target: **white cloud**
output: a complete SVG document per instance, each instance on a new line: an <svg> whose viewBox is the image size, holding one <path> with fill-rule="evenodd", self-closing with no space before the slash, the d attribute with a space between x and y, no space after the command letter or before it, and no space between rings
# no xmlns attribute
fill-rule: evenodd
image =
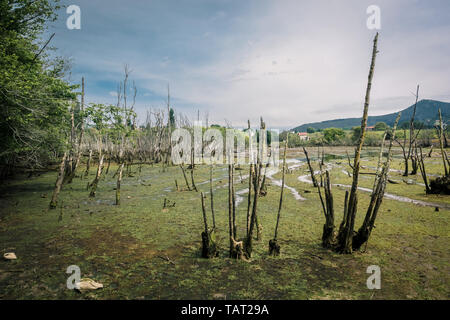
<svg viewBox="0 0 450 320"><path fill-rule="evenodd" d="M295 126L302 123L361 115L374 33L366 28L366 9L371 1L282 1L261 2L259 6L248 11L231 13L221 10L212 12L201 30L198 25L192 26L192 18L168 22L169 26L179 23L179 30L185 37L173 38L163 25L158 30L160 39L150 45L151 49L121 45L107 37L86 42L90 48L98 47L109 55L86 51L79 56L84 68L91 68L104 79L119 81L122 77L123 65L127 60L133 69L132 77L140 87L162 97L166 95L167 83L170 82L174 105L179 110L190 113L198 109L209 110L210 122L223 122L226 117L235 125L244 125L249 117L256 124L261 115L270 126ZM450 10L444 10L445 2L431 1L435 6L423 11L423 3L403 0L395 1L379 0L383 28L380 32L379 48L372 91L370 115L393 112L412 104L414 99L410 94L419 82L421 86L421 98L448 99L450 95L450 45L447 38L450 33ZM167 47L165 52L159 56L152 48ZM134 36L133 41L140 43L146 39ZM138 107L143 108L145 104L137 100ZM219 28L225 21L230 23ZM170 16L171 10L163 13ZM195 57L199 53L205 56ZM440 19L437 24L437 13Z"/></svg>

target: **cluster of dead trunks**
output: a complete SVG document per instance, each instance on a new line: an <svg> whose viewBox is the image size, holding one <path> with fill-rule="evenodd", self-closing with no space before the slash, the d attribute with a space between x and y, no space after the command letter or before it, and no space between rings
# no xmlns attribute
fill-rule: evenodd
<svg viewBox="0 0 450 320"><path fill-rule="evenodd" d="M121 196L120 192L124 169L127 176L132 176L131 165L138 165L138 171L140 175L143 164L163 163L163 171L170 162L171 148L170 134L173 126L170 120L170 96L168 92L167 109L167 123L164 122L164 111L160 110L147 115L147 128L144 134L137 134L134 140L122 132L115 138L110 137L106 134L94 134L90 137L85 137L85 120L82 116L79 124L75 124L75 109L72 105L71 116L70 149L64 153L60 164L53 194L49 205L50 209L56 208L59 194L64 185L70 184L76 175L76 171L83 156L87 157L85 172L79 174L79 178L88 177L94 156L98 159L98 165L94 179L86 185L91 198L96 196L98 184L102 176L108 174L112 162L117 163L118 167L113 177L117 177L115 204L120 205ZM135 117L133 112L136 94L136 89L133 83L134 94L132 107L127 106L127 84L129 72L127 65L125 71L125 79L120 83L117 94L117 107L121 107L123 118L123 126L127 127L131 123L132 131L136 130ZM82 87L80 109L83 114L85 103L84 77L82 78ZM107 161L106 171L103 175L105 161ZM78 127L80 133L76 133ZM151 121L154 116L154 122Z"/></svg>
<svg viewBox="0 0 450 320"><path fill-rule="evenodd" d="M423 153L421 148L419 148L420 152L418 152L416 147L416 156L421 173L422 178L424 182L427 194L443 194L450 195L450 161L446 152L444 149L444 143L445 139L444 132L441 110L439 108L439 125L438 130L440 150L444 169L443 176L428 181L428 177L426 171Z"/></svg>
<svg viewBox="0 0 450 320"><path fill-rule="evenodd" d="M417 86L417 90L415 95L416 100L410 122L408 140L407 138L406 129L404 129L404 140L394 139L398 144L401 147L404 161L404 171L403 176L416 175L419 169L425 185L425 190L427 194L450 194L450 182L449 175L450 161L444 147L447 146L447 141L444 130L441 111L439 108L438 113L439 125L435 127L439 138L439 146L444 168L444 175L433 180L429 181L426 172L422 148L419 144L417 139L422 127L415 128L415 119L416 109L419 93L419 86ZM431 157L433 147L431 144L431 148L427 157ZM409 160L411 160L412 168L411 172L409 172Z"/></svg>
<svg viewBox="0 0 450 320"><path fill-rule="evenodd" d="M338 231L335 230L335 217L333 197L329 172L324 173L320 170L321 180L323 179L324 198L322 195L321 187L316 183L323 210L325 217L325 223L323 227L322 243L323 247L328 248L340 253L349 254L355 250L359 250L365 242L366 244L375 225L376 218L383 199L391 161L393 141L395 141L395 133L401 114L398 114L391 133L391 137L386 158L383 159L384 140L382 143L370 201L364 220L360 228L355 233L355 221L358 205L358 181L361 167L360 160L361 153L365 138L368 116L368 112L372 82L377 52L378 32L374 40L372 52L372 56L367 85L360 135L355 151L354 161L352 167L353 171L352 176L353 179L350 191L346 191L345 196L343 218ZM315 175L312 170L311 175Z"/></svg>
<svg viewBox="0 0 450 320"><path fill-rule="evenodd" d="M379 155L377 168L370 200L363 223L359 229L355 231L354 227L358 204L358 195L357 197L358 184L360 148L357 148L355 152L355 160L352 166L353 172L353 181L351 190L345 192L344 209L343 217L338 230L335 230L335 215L331 181L329 172L320 170L321 185L317 184L316 185L324 214L325 218L325 223L323 227L322 246L333 250L340 253L351 253L355 250L360 250L362 246L368 242L371 233L375 225L376 218L384 196L392 154L393 139L391 140L386 158L383 158L384 150L384 143L382 144ZM399 113L391 133L395 136L396 128L400 117ZM321 186L323 185L324 195L322 195ZM309 158L306 152L306 156L309 162Z"/></svg>
<svg viewBox="0 0 450 320"><path fill-rule="evenodd" d="M259 241L262 237L262 227L258 217L258 200L261 196L265 196L267 192L265 185L266 170L269 165L269 161L264 161L263 156L267 154L267 150L261 149L258 153L256 164L250 164L249 171L248 200L247 204L246 225L246 235L242 238L238 238L236 220L236 199L234 187L234 180L235 164L228 164L228 210L229 232L229 258L246 260L251 258L253 249L253 240ZM202 257L207 258L212 258L219 255L219 249L215 237L216 226L213 199L212 176L213 165L211 166L210 183L210 192L213 227L209 230L205 205L205 195L201 192L201 200L204 224L204 230L201 235L202 239ZM282 182L278 212L274 235L274 238L269 241L269 255L280 255L280 246L277 240L283 197L286 160L287 140L285 141L282 174ZM265 123L261 120L260 139L266 139ZM267 158L270 159L270 153ZM248 125L250 129L250 123ZM256 235L254 234L256 229Z"/></svg>
<svg viewBox="0 0 450 320"><path fill-rule="evenodd" d="M335 229L335 217L333 197L329 172L323 173L320 162L320 176L324 191L324 197L322 196L321 187L317 182L306 150L304 150L311 173L313 184L317 187L325 218L325 223L323 227L322 243L323 247L332 249L337 252L349 254L356 250L360 250L363 245L367 244L372 231L375 227L375 223L384 195L389 174L393 143L396 139L396 129L401 116L399 112L391 132L386 131L382 142L371 196L364 220L359 229L355 232L355 221L358 205L358 180L360 172L360 156L364 141L366 132L371 85L377 52L378 33L374 40L371 65L369 73L363 115L361 123L361 133L356 147L353 165L348 161L353 171L352 175L353 179L350 191L346 191L345 195L343 219L337 231ZM408 152L405 152L406 138L403 145L399 143L402 147L405 159L405 171L407 176L408 170L407 164L410 157L420 168L425 184L427 193L435 193L428 185L422 148L417 146L416 140L417 136L414 132L414 121L415 107L410 125L410 136ZM447 168L449 164L447 156L443 148L442 133L443 135L442 117L439 109L440 129L440 144L445 173L444 177L434 180L431 184L445 185L439 189L448 190L449 174ZM385 139L389 132L390 140L387 155L383 160ZM417 87L416 104L417 100L419 87Z"/></svg>

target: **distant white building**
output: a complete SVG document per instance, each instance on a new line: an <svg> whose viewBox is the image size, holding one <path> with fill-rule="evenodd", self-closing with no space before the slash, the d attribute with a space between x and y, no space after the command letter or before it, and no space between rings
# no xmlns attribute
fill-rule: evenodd
<svg viewBox="0 0 450 320"><path fill-rule="evenodd" d="M298 132L298 135L301 141L302 140L306 141L310 140L310 137L309 137L307 132Z"/></svg>

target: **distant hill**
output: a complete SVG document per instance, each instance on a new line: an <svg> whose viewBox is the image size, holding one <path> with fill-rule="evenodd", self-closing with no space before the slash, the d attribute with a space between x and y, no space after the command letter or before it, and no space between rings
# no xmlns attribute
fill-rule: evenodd
<svg viewBox="0 0 450 320"><path fill-rule="evenodd" d="M450 103L432 100L419 100L417 106L415 120L422 122L428 125L434 123L438 118L438 109L441 109L442 115L444 121L450 119ZM347 118L345 119L340 119L304 124L292 129L293 131L300 132L305 132L310 127L317 129L321 129L333 127L346 129L350 129L361 124L361 118ZM368 126L373 126L378 122L384 122L390 126L392 126L398 113L399 112L378 116L368 116ZM399 123L410 121L414 106L413 105L403 110Z"/></svg>

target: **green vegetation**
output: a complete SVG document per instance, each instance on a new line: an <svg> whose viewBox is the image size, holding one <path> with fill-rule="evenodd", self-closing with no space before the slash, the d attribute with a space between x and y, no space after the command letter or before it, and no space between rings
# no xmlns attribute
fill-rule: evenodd
<svg viewBox="0 0 450 320"><path fill-rule="evenodd" d="M175 191L174 179L182 180L181 170L176 167L144 166L139 176L138 166L133 166L132 177L125 177L122 184L122 206L114 206L114 180L111 175L118 167L112 164L111 171L100 180L96 199L90 199L85 189L86 179L78 177L61 194L58 210L49 211L47 207L55 176L53 171L31 179L17 178L2 187L0 231L0 241L5 249L16 252L18 260L0 263L0 298L5 299L209 299L224 296L228 299L448 299L449 222L448 211L385 199L366 251L347 256L328 251L320 247L323 218L316 188L298 180L298 176L307 175L306 165L286 174L286 185L294 188L307 200L299 201L286 189L278 240L282 249L280 257L269 256L266 246L273 235L278 207L280 188L269 182L267 195L260 198L259 215L263 228L262 240L254 243L252 260L248 262L228 259L227 183L226 170L221 165L214 170L214 192L219 258L201 259L201 233L204 227L199 193L208 191L209 168L200 165L195 172L199 192ZM66 268L73 264L80 266L82 274L104 284L104 289L80 294L66 288ZM388 185L387 192L427 201L450 205L446 197L435 195L425 196L422 185L401 183ZM345 149L335 147L324 152L342 155L343 159L332 160L331 182L349 185L351 180L342 170L349 170L345 163ZM382 289L374 291L366 289L366 267L378 264L382 271ZM237 206L238 234L245 234L246 205L245 200ZM341 218L345 188L333 187L338 222ZM368 149L363 158L363 172L371 171L365 167L376 166L377 149ZM357 225L361 223L369 198L369 193L359 192L360 212L357 216ZM437 153L426 161L431 175L443 170ZM362 175L361 186L371 188L374 176ZM398 169L403 165L398 149L391 168ZM236 176L236 191L246 188L248 182ZM175 203L174 207L162 210L165 197ZM401 180L401 173L393 173L392 180ZM289 150L290 158L296 154L297 150ZM281 180L281 172L273 177ZM421 182L417 176L412 180Z"/></svg>
<svg viewBox="0 0 450 320"><path fill-rule="evenodd" d="M337 142L342 139L345 135L345 134L344 130L337 128L327 128L323 130L323 136L325 141L330 144Z"/></svg>
<svg viewBox="0 0 450 320"><path fill-rule="evenodd" d="M52 2L45 0L17 0L13 1L1 1L0 31L0 133L2 138L0 142L0 177L4 178L16 167L25 165L33 167L43 167L54 160L54 154L60 154L66 147L66 134L70 129L70 116L69 109L75 107L72 101L76 99L75 87L70 85L63 79L68 67L67 62L61 58L51 58L46 52L46 45L47 39L40 38L45 27L45 22L56 20L55 11L59 7L56 2Z"/></svg>
<svg viewBox="0 0 450 320"><path fill-rule="evenodd" d="M389 127L386 123L382 122L379 122L375 124L374 129L376 131L386 131Z"/></svg>

